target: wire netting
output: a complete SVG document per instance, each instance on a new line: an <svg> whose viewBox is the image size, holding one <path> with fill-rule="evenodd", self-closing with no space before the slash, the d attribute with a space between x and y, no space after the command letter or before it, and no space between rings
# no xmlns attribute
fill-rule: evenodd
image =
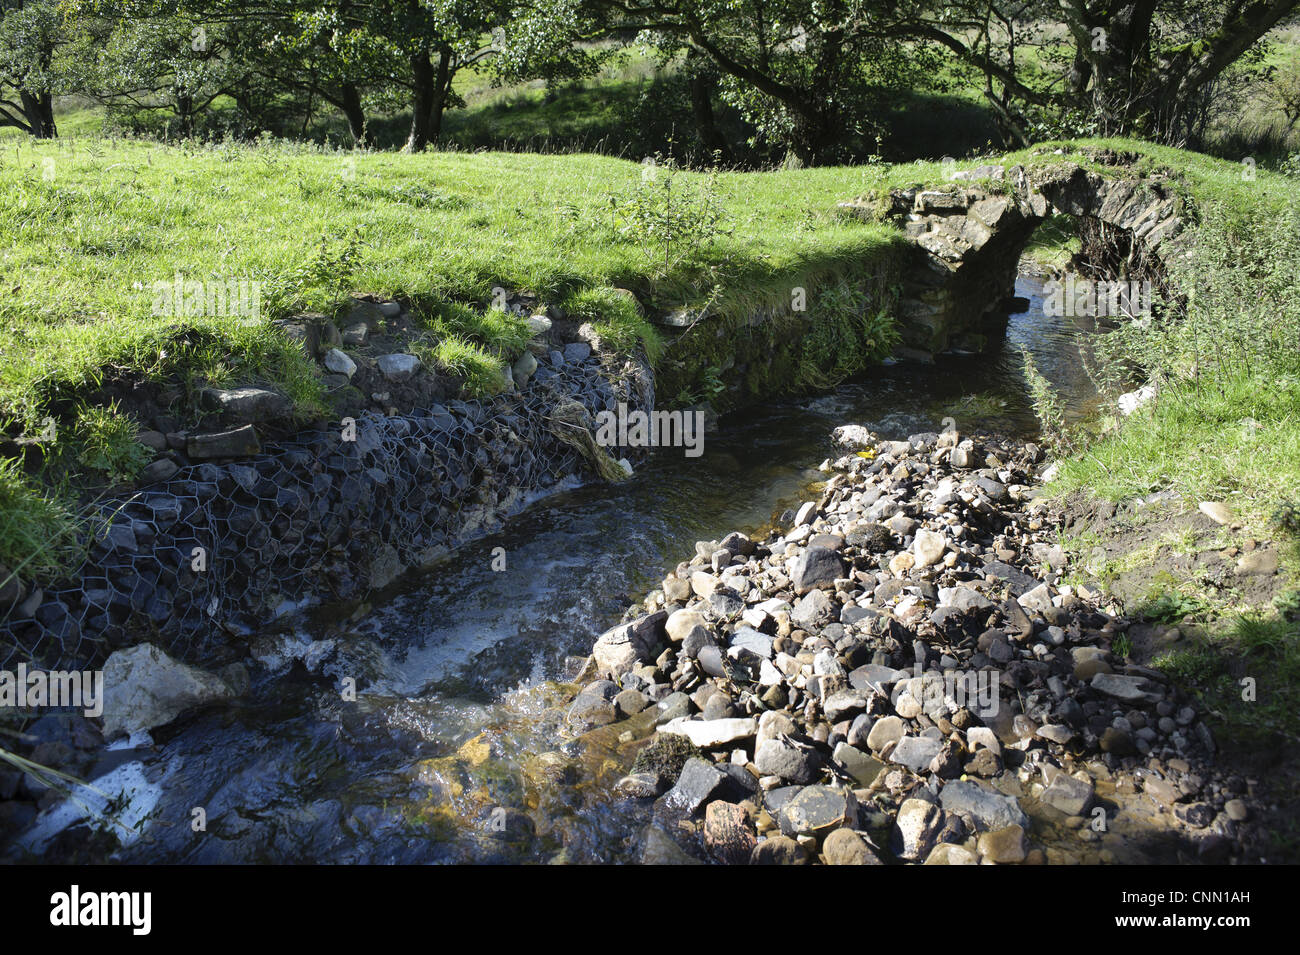
<svg viewBox="0 0 1300 955"><path fill-rule="evenodd" d="M579 401L592 416L625 401L631 409L646 403L629 381L607 375L597 357L567 362L555 355L539 360L539 368L525 389L480 402L451 401L405 415L358 415L352 430L345 423L268 446L260 455L222 464L187 464L169 480L93 506L87 515L86 558L76 574L7 609L0 619L0 668L12 670L17 663L61 669L93 667L117 648L148 640L189 662L212 662L230 655L249 634L308 603L356 600L408 567L418 566L491 528L513 508L585 467L580 454L555 435L548 418L557 403Z"/></svg>

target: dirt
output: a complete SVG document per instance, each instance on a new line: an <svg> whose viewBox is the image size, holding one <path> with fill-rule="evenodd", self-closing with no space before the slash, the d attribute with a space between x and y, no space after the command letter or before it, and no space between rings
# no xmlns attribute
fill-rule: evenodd
<svg viewBox="0 0 1300 955"><path fill-rule="evenodd" d="M1266 574L1238 575L1238 560L1254 551L1280 553L1285 546L1278 541L1254 539L1240 524L1220 525L1199 510L1196 503L1159 495L1120 504L1076 493L1054 508L1053 517L1066 537L1082 544L1069 554L1074 575L1102 586L1121 612L1134 621L1128 632L1130 662L1147 666L1164 654L1194 647L1224 630L1228 618L1215 612L1220 607L1248 608L1269 616L1275 612L1274 599L1296 589L1296 582L1283 571ZM1300 855L1300 739L1281 732L1261 732L1213 710L1218 719L1211 724L1220 749L1217 763L1225 772L1243 776L1260 811L1247 827L1260 862L1296 862ZM1237 680L1259 664L1242 653L1229 660L1231 676ZM1103 554L1105 571L1096 574Z"/></svg>

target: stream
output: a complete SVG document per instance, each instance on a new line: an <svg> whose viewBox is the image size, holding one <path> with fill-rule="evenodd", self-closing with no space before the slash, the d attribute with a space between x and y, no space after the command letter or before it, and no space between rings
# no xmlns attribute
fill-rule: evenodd
<svg viewBox="0 0 1300 955"><path fill-rule="evenodd" d="M653 456L625 484L575 486L551 495L512 518L502 531L462 548L446 562L409 576L350 620L315 618L288 635L260 640L252 690L234 702L105 754L94 783L129 830L78 846L85 861L232 863L632 862L640 858L639 836L650 810L614 798L610 784L627 770L622 727L597 730L575 743L562 730L573 678L594 640L704 540L763 527L800 501L831 449L828 434L837 424L861 423L890 439L938 429L945 416L958 425L1029 437L1037 430L1021 371L1020 346L1029 348L1040 371L1061 391L1072 414L1086 414L1096 397L1080 362L1072 319L1044 317L1039 280L1022 275L1016 293L1030 299L1030 310L1011 317L1007 339L998 354L874 368L826 395L774 403L726 417L696 459L668 449ZM56 856L72 849L74 832L55 833L77 817L71 809L28 834L28 848ZM512 841L491 830L494 805L525 811L535 826L536 837ZM344 701L335 681L356 680L356 701Z"/></svg>

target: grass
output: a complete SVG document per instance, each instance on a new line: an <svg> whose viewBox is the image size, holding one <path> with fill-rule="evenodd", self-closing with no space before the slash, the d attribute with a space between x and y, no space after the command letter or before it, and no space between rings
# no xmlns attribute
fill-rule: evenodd
<svg viewBox="0 0 1300 955"><path fill-rule="evenodd" d="M865 184L868 170L836 169L704 175L680 171L647 185L640 163L588 155L350 153L292 144L159 145L139 141L84 139L38 143L9 139L0 149L0 278L7 293L0 301L0 439L33 438L49 416L57 422L57 443L83 445L89 405L108 407L115 387L147 383L161 389L183 410L204 385L264 383L288 393L304 421L326 413L318 370L271 322L298 311L340 312L355 290L408 301L428 334L427 357L464 378L471 393L490 393L527 338L521 320L492 307L501 289L527 292L573 318L591 322L602 338L619 348L643 347L655 359L663 346L644 312L708 302L716 314L739 316L846 271L864 268L900 241L892 227L838 217L833 205ZM0 519L0 561L11 567L26 558L37 527L63 519L70 506L9 464ZM725 223L699 240L662 247L672 237L629 229L617 213L630 202L677 204L706 189ZM156 285L187 280L257 283L261 313L190 315L158 308ZM134 463L131 443L100 420L93 428L107 443L82 461L112 478L128 476ZM662 217L671 230L681 217ZM30 510L32 521L9 512Z"/></svg>
<svg viewBox="0 0 1300 955"><path fill-rule="evenodd" d="M616 230L609 208L641 184L641 165L602 157L435 153L420 156L336 153L291 146L175 146L95 141L15 145L0 152L0 275L10 292L0 310L9 345L0 359L0 412L30 422L63 392L77 393L112 370L157 379L176 374L268 380L284 386L300 404L310 405L315 387L308 369L267 321L298 310L338 309L344 291L364 290L418 302L436 319L438 309L457 302L484 313L496 287L530 291L547 303L588 315L617 288L631 289L649 307L670 307L714 297L716 308L745 311L776 287L783 293L809 275L856 264L896 238L887 228L840 219L830 212L836 200L853 191L855 170L830 169L752 174L719 174L714 180L730 231L666 271L647 252L639 238ZM263 322L216 316L179 318L151 315L152 285L178 274L195 279L243 279L262 283ZM326 287L313 276L352 235L361 238L348 289ZM633 324L637 337L652 337L624 308L600 319ZM675 179L689 189L696 174L678 172Z"/></svg>
<svg viewBox="0 0 1300 955"><path fill-rule="evenodd" d="M1286 503L1300 500L1300 429L1295 418L1300 409L1300 381L1278 382L1275 387L1261 387L1259 381L1242 374L1224 382L1223 390L1206 388L1197 394L1195 385L1183 384L1170 388L1080 455L1063 460L1053 490L1065 494L1083 488L1100 497L1117 500L1171 488L1190 500L1224 501L1243 519L1263 531L1272 515Z"/></svg>

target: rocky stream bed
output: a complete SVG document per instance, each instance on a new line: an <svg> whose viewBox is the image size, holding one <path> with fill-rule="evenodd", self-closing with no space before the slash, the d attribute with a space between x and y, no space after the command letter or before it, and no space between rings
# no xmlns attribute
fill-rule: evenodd
<svg viewBox="0 0 1300 955"><path fill-rule="evenodd" d="M649 803L652 820L642 839L644 861L786 864L1227 862L1241 855L1251 818L1250 784L1215 771L1215 737L1192 702L1158 670L1124 663L1111 647L1131 625L1095 590L1062 582L1067 558L1056 541L1053 507L1034 498L1044 456L1033 444L931 432L886 442L859 426L845 426L834 433L844 455L821 466L829 474L821 497L785 514L785 525L760 540L738 533L704 543L645 599L639 614L602 635L594 646L586 683L566 714L574 733L610 733L638 752L615 788L624 799Z"/></svg>

